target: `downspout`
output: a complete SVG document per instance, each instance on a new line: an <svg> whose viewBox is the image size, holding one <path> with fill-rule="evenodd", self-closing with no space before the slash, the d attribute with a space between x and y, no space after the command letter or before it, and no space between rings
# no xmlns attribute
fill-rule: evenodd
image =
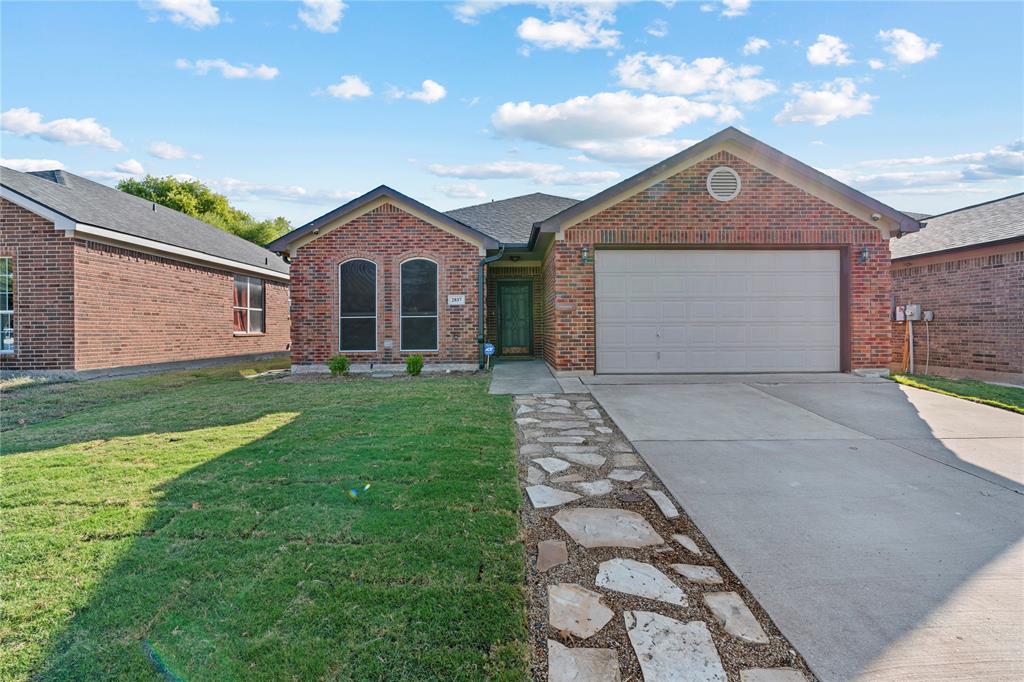
<svg viewBox="0 0 1024 682"><path fill-rule="evenodd" d="M499 248L498 253L492 256L482 258L479 265L478 280L478 334L479 356L479 369L483 369L485 365L484 345L485 341L485 268L488 264L498 261L503 258L505 249L505 244L499 244Z"/></svg>

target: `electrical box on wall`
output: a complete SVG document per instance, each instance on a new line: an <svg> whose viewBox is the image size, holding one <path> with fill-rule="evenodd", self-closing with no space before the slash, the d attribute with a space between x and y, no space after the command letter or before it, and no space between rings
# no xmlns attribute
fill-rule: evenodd
<svg viewBox="0 0 1024 682"><path fill-rule="evenodd" d="M921 308L920 304L907 304L905 307L905 319L912 321L919 321L921 318Z"/></svg>

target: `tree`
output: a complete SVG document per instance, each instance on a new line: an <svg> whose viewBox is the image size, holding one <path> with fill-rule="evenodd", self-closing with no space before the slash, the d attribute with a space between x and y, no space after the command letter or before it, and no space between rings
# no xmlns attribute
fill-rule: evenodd
<svg viewBox="0 0 1024 682"><path fill-rule="evenodd" d="M181 180L171 176L157 177L148 175L143 179L124 179L117 184L117 189L181 212L208 223L218 228L260 245L264 245L291 230L291 224L283 217L258 221L247 213L230 205L226 196L215 192L198 180Z"/></svg>

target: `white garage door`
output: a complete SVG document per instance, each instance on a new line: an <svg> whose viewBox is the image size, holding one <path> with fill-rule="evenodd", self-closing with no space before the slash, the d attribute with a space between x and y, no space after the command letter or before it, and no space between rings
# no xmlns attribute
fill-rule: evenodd
<svg viewBox="0 0 1024 682"><path fill-rule="evenodd" d="M834 250L596 250L596 292L597 372L604 373L768 372L797 371L839 371L840 357L839 252Z"/></svg>

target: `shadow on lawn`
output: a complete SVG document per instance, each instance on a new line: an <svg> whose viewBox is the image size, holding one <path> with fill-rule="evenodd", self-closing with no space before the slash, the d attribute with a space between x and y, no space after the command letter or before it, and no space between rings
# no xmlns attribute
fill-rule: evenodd
<svg viewBox="0 0 1024 682"><path fill-rule="evenodd" d="M422 382L395 392L385 387L386 410L363 388L312 391L299 384L270 383L244 386L253 406L260 405L260 392L274 411L252 407L231 415L191 412L183 430L165 398L155 398L150 420L121 429L109 423L90 429L89 440L157 432L186 448L216 437L214 426L237 425L253 437L157 486L154 506L139 531L77 541L108 542L119 558L101 577L86 602L52 640L34 679L147 679L158 675L143 647L149 644L172 673L187 679L517 679L523 676L525 628L521 590L522 548L517 539L517 492L510 438L496 438L494 428L512 430L502 422L467 429L466 423L507 408L504 402L452 408ZM369 491L353 500L348 489L364 481L373 483ZM49 447L72 440L70 431L56 435ZM201 390L188 398L191 404L204 397ZM452 409L468 411L465 417L453 417Z"/></svg>

